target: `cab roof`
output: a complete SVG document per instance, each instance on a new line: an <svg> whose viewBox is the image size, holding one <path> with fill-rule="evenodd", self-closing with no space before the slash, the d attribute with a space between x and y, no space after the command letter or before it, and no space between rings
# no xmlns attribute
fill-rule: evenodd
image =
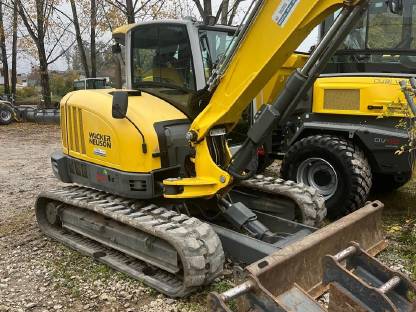
<svg viewBox="0 0 416 312"><path fill-rule="evenodd" d="M164 20L160 20L144 21L139 23L131 24L127 24L119 27L114 30L112 34L114 40L121 45L125 45L125 37L127 33L138 27L143 25L160 24L180 24L185 25L189 24L195 27L205 29L210 29L214 30L216 29L224 31L224 30L235 31L237 27L225 25L207 25L201 22L197 21L193 19L184 19L180 20L170 19L166 19Z"/></svg>

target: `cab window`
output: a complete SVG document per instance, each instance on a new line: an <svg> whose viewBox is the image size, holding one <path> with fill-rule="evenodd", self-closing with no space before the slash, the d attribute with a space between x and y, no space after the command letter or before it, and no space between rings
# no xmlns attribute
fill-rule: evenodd
<svg viewBox="0 0 416 312"><path fill-rule="evenodd" d="M204 68L204 72L206 80L212 75L212 71L215 66L225 54L229 48L230 45L233 40L233 32L229 31L225 31L207 30L202 29L199 32L200 43L201 49Z"/></svg>
<svg viewBox="0 0 416 312"><path fill-rule="evenodd" d="M132 55L133 59L132 66L132 78L133 86L137 88L150 83L168 86L175 86L191 90L195 90L195 79L193 66L191 49L185 25L171 25L167 24L143 26L133 32L132 45Z"/></svg>

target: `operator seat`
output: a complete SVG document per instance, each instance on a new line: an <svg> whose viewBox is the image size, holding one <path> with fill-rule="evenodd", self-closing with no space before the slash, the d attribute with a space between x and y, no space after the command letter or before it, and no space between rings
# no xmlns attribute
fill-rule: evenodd
<svg viewBox="0 0 416 312"><path fill-rule="evenodd" d="M153 77L154 81L182 86L184 85L184 80L181 76L176 67L177 60L173 57L174 53L170 52L165 52L163 53L159 53L154 56L153 63Z"/></svg>

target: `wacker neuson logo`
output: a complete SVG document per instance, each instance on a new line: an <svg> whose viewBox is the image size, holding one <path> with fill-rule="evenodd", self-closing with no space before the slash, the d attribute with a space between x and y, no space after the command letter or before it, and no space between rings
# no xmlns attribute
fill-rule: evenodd
<svg viewBox="0 0 416 312"><path fill-rule="evenodd" d="M104 135L99 133L91 132L89 134L89 143L94 145L97 146L109 148L111 148L111 137L108 135Z"/></svg>

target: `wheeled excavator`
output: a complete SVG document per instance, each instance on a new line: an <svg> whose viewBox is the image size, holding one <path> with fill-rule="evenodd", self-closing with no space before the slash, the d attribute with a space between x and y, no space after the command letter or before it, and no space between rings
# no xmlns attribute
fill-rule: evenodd
<svg viewBox="0 0 416 312"><path fill-rule="evenodd" d="M406 101L400 90L399 81L416 75L415 59L415 42L416 0L401 0L394 3L383 0L371 0L366 14L358 21L342 44L328 63L326 67L311 89L299 102L294 112L278 125L271 141L265 149L269 157L264 157L265 167L274 158L282 159L281 177L315 187L325 198L328 216L334 219L361 207L367 200L370 190L384 193L399 188L411 179L414 162L414 154L407 149L399 155L395 152L408 145L409 137L406 128ZM275 95L275 81L280 85L279 80L273 79L256 98L254 110L263 102L268 103ZM337 13L333 13L319 27L320 38L325 34ZM351 170L353 163L360 163L360 170Z"/></svg>
<svg viewBox="0 0 416 312"><path fill-rule="evenodd" d="M276 252L307 245L305 238L320 237L318 248L298 265L296 272L288 267L289 281L302 272L304 279L299 285L310 288L319 282L320 257L346 247L349 241L358 241L365 250L375 250L383 245L380 223L381 202L374 202L327 228L317 229L325 214L323 200L314 190L289 181L256 175L249 165L256 152L284 112L290 111L304 91L309 88L354 23L366 10L367 0L288 0L274 1L253 1L244 20L208 80L207 88L191 94L187 89L195 80L186 25L166 23L166 27L152 27L127 26L116 31L116 36L124 34L126 57L127 89L84 90L69 93L61 101L62 150L52 155L52 168L58 179L72 185L42 192L36 200L36 215L39 226L44 233L74 249L116 269L171 297L182 297L211 282L222 273L225 256L241 266L260 261L259 267L266 271L270 262L261 259ZM228 149L226 136L238 122L245 108L272 76L287 60L306 35L328 14L340 8L341 13L331 29L302 68L293 72L277 98L259 111L242 147L233 156ZM180 76L185 85L180 86L167 82L162 78ZM159 40L167 43L160 50L152 47L161 46Z"/></svg>

